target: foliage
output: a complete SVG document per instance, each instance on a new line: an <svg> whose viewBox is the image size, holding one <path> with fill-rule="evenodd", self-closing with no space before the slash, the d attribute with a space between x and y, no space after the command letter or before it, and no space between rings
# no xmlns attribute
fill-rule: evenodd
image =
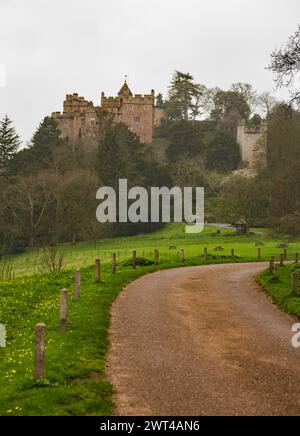
<svg viewBox="0 0 300 436"><path fill-rule="evenodd" d="M213 139L207 148L206 157L207 169L228 172L238 168L241 159L239 146L229 132L220 130L222 131L217 131Z"/></svg>
<svg viewBox="0 0 300 436"><path fill-rule="evenodd" d="M213 107L210 115L212 120L214 120L221 124L235 134L235 130L238 123L241 119L249 120L248 119L250 115L251 111L250 107L246 100L244 95L236 91L224 91L220 90L216 92L213 98Z"/></svg>
<svg viewBox="0 0 300 436"><path fill-rule="evenodd" d="M276 49L271 55L271 63L268 68L274 73L276 83L278 87L288 87L290 90L291 103L300 103L300 90L298 89L297 82L299 73L300 59L300 27L299 25L297 31L291 36L286 44L279 49Z"/></svg>
<svg viewBox="0 0 300 436"><path fill-rule="evenodd" d="M11 120L10 120L7 115L0 121L0 174L6 172L10 161L11 161L16 154L21 142L19 136L16 132Z"/></svg>
<svg viewBox="0 0 300 436"><path fill-rule="evenodd" d="M40 258L40 268L41 272L47 274L47 273L51 273L51 274L59 272L63 269L65 262L65 257L63 251L60 250L56 247L52 247L48 248L43 248Z"/></svg>
<svg viewBox="0 0 300 436"><path fill-rule="evenodd" d="M173 186L186 187L203 187L205 183L205 171L202 160L200 159L197 160L190 157L186 157L178 161L171 166L171 170L173 182Z"/></svg>
<svg viewBox="0 0 300 436"><path fill-rule="evenodd" d="M192 75L188 73L184 73L176 71L171 82L169 89L169 98L166 104L166 108L169 116L169 118L176 120L182 119L186 121L190 119L195 120L201 113L201 100L205 93L206 88L202 85L195 83Z"/></svg>
<svg viewBox="0 0 300 436"><path fill-rule="evenodd" d="M170 132L170 144L166 150L166 154L168 158L171 162L175 162L183 158L199 158L203 155L205 150L204 137L203 133L200 128L198 122L195 121L193 122L183 120L177 122L171 127Z"/></svg>
<svg viewBox="0 0 300 436"><path fill-rule="evenodd" d="M258 218L266 217L267 211L266 198L263 191L263 185L259 183L255 176L251 175L245 175L237 173L227 178L223 183L219 207L219 216L227 222L230 222L235 224L241 221L245 223L249 226L258 225Z"/></svg>
<svg viewBox="0 0 300 436"><path fill-rule="evenodd" d="M295 211L295 212L289 215L284 216L279 219L277 225L277 229L280 233L289 235L294 236L299 236L300 234L300 211Z"/></svg>
<svg viewBox="0 0 300 436"><path fill-rule="evenodd" d="M0 258L0 283L3 283L12 280L14 276L14 268L13 259L11 258L4 259Z"/></svg>
<svg viewBox="0 0 300 436"><path fill-rule="evenodd" d="M156 263L155 261L142 257L137 257L135 263L136 266L144 267L147 266L155 265ZM131 258L122 262L122 264L124 267L128 267L133 266L133 259Z"/></svg>
<svg viewBox="0 0 300 436"><path fill-rule="evenodd" d="M139 140L137 136L130 131L126 125L121 123L114 126L110 126L105 132L104 136L99 145L98 150L98 157L96 165L96 170L98 174L105 186L109 186L117 188L119 179L126 178L129 182L135 186L139 185L143 185L143 171L146 161L146 157L144 153L145 147Z"/></svg>
<svg viewBox="0 0 300 436"><path fill-rule="evenodd" d="M163 109L164 107L164 103L165 103L163 98L163 94L161 93L159 93L156 98L156 107L160 109Z"/></svg>

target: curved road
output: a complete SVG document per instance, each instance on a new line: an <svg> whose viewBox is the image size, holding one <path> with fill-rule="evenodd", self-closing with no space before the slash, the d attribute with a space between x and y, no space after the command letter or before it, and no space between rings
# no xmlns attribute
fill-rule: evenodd
<svg viewBox="0 0 300 436"><path fill-rule="evenodd" d="M232 264L183 268L155 273L141 278L128 286L118 298L112 309L112 320L110 336L111 346L108 358L108 371L116 392L117 414L122 415L270 415L300 415L300 349L296 350L291 345L291 327L296 320L280 311L255 284L253 277L265 268L267 264Z"/></svg>

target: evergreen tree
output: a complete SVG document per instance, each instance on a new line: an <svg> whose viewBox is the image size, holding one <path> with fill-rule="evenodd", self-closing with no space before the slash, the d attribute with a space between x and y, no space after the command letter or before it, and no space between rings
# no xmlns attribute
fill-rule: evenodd
<svg viewBox="0 0 300 436"><path fill-rule="evenodd" d="M170 143L166 150L166 155L170 162L175 162L182 159L191 158L198 158L202 155L203 157L205 153L204 136L199 123L196 121L188 121L182 120L175 123L170 129L169 138L170 136Z"/></svg>
<svg viewBox="0 0 300 436"><path fill-rule="evenodd" d="M60 131L57 122L51 117L45 117L38 127L33 136L30 146L17 153L11 161L9 167L9 171L10 175L22 175L35 174L44 169L53 169L53 154L56 147L62 144L62 140L60 138Z"/></svg>
<svg viewBox="0 0 300 436"><path fill-rule="evenodd" d="M181 119L187 120L192 119L194 120L200 113L202 101L201 100L205 92L205 87L194 82L193 76L188 73L183 73L176 71L171 82L169 89L169 100L166 106L169 118L178 120Z"/></svg>
<svg viewBox="0 0 300 436"><path fill-rule="evenodd" d="M60 132L56 121L51 117L45 117L34 134L32 140L32 146L37 156L42 155L50 151L51 147L58 145L60 141Z"/></svg>
<svg viewBox="0 0 300 436"><path fill-rule="evenodd" d="M163 94L161 93L159 93L156 98L156 107L160 109L164 108L164 103L165 103L163 98Z"/></svg>
<svg viewBox="0 0 300 436"><path fill-rule="evenodd" d="M11 120L10 120L7 115L0 121L0 173L4 173L6 171L9 161L14 157L21 142L20 138L15 129Z"/></svg>

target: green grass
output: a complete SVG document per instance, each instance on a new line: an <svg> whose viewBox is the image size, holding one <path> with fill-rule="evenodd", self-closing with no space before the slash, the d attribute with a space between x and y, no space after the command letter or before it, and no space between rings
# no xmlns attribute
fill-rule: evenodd
<svg viewBox="0 0 300 436"><path fill-rule="evenodd" d="M224 254L228 255L233 247L237 255L253 261L257 259L257 243L262 243L262 253L263 259L267 260L273 255L279 255L283 250L275 247L281 240L271 237L266 229L258 229L259 232L266 233L261 236L231 236L232 230L220 229L220 235L215 234L218 229L207 226L202 234L186 234L184 224L169 224L162 229L154 233L129 237L116 238L103 240L95 242L89 242L79 243L73 246L69 244L64 244L60 246L60 250L64 253L66 262L66 268L71 269L90 265L96 257L101 258L103 263L110 262L113 251L117 253L119 262L129 257L133 249L137 249L139 256L149 257L153 256L155 248L159 249L161 256L164 260L171 260L176 261L179 249L184 247L187 257L195 257L203 253L204 247L208 247L209 251L214 255L214 249L219 246L224 247ZM39 266L41 251L37 250L29 250L24 254L13 257L13 267L15 277L22 277L25 275L32 275L40 272ZM296 251L300 253L300 242L289 242L289 258L292 259ZM173 250L169 248L174 246L177 248Z"/></svg>
<svg viewBox="0 0 300 436"><path fill-rule="evenodd" d="M286 265L282 267L281 266L278 274L271 274L269 270L266 271L259 276L257 280L263 287L267 293L276 303L281 309L290 314L296 316L300 318L300 288L298 289L298 293L296 294L291 293L291 276L292 272L298 271L300 276L300 264L294 264L292 265Z"/></svg>
<svg viewBox="0 0 300 436"><path fill-rule="evenodd" d="M0 415L109 415L113 412L112 388L106 377L105 370L105 358L108 346L109 311L112 303L125 285L143 275L161 269L174 268L182 265L178 257L179 248L185 248L186 260L183 266L215 263L256 261L257 257L257 243L263 243L262 249L263 259L268 259L273 255L279 256L283 249L276 248L278 241L273 239L267 234L263 236L232 236L230 231L224 229L217 237L215 228L206 228L201 235L185 235L184 226L172 224L153 234L101 241L95 246L90 243L83 243L72 247L65 245L61 247L65 251L68 262L66 270L54 275L38 275L31 264L36 257L36 250L29 251L24 255L14 258L16 279L0 284L0 322L6 325L8 336L7 348L0 349ZM44 322L47 327L46 366L45 380L38 382L33 379L34 343L34 329L37 322ZM288 279L290 272L286 266L278 283L266 275L261 277L270 288L282 308L289 308L291 303L300 313L300 298L289 296ZM59 314L59 292L63 287L69 290L69 325L67 333L58 332ZM137 249L139 256L153 257L155 247L159 249L161 257L159 265L141 266L134 270L123 261L129 258L133 249ZM82 294L79 302L73 299L73 275L75 266L82 268ZM100 257L104 260L102 268L102 279L100 284L95 283L93 265L96 257ZM112 251L119 253L118 262L118 270L115 275L111 273L110 260ZM291 242L288 252L291 259L295 252L300 250L300 243ZM208 247L210 255L206 261L202 256L204 247ZM236 257L229 257L231 248L235 249ZM217 246L222 246L225 251L213 251ZM176 245L176 249L169 248Z"/></svg>
<svg viewBox="0 0 300 436"><path fill-rule="evenodd" d="M182 266L180 261L165 260L156 265L145 267L139 267L135 270L120 263L116 274L112 274L110 267L107 265L102 268L102 279L100 284L95 283L93 266L82 270L82 291L80 301L75 301L73 297L73 272L67 271L52 275L39 275L16 279L0 286L0 321L6 325L8 336L7 348L0 348L0 415L63 415L109 415L113 412L112 388L105 375L105 358L108 345L109 310L112 303L125 285L143 275L157 270ZM46 369L45 380L36 383L33 376L34 348L34 334L35 324L43 321L47 327L46 358ZM69 321L68 330L65 334L58 331L59 317L59 291L63 288L69 289ZM212 263L241 262L240 258L212 258L205 260L200 256L185 261L183 266Z"/></svg>

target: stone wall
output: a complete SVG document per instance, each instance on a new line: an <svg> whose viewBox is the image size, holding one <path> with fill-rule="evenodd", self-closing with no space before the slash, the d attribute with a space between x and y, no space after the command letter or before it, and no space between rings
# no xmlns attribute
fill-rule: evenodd
<svg viewBox="0 0 300 436"><path fill-rule="evenodd" d="M267 121L262 121L260 126L255 127L247 125L245 121L243 121L238 125L237 134L237 141L240 147L242 161L244 165L249 168L253 168L259 164L264 165L266 157L267 137Z"/></svg>

